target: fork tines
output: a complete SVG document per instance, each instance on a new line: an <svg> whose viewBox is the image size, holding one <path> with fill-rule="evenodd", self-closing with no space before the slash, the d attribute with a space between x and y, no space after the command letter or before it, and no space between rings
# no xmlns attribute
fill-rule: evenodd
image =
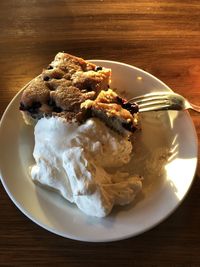
<svg viewBox="0 0 200 267"><path fill-rule="evenodd" d="M128 101L133 102L134 102L137 104L139 108L139 112L151 111L156 110L165 110L172 106L168 98L169 94L165 92L157 92L155 93L151 93L139 96L132 98Z"/></svg>

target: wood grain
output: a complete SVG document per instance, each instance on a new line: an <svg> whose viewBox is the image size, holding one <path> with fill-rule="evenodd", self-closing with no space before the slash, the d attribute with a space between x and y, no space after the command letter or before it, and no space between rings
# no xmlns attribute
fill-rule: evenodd
<svg viewBox="0 0 200 267"><path fill-rule="evenodd" d="M65 0L52 1L27 0L0 0L0 7L0 113L1 117L9 102L22 86L39 73L45 67L58 51L65 51L86 58L93 58L115 60L134 65L148 71L169 85L172 89L188 98L193 102L200 105L200 2L196 0L177 0L173 1L161 0L136 0L132 1L102 0ZM111 243L84 243L62 238L47 232L27 219L12 203L1 185L0 187L0 266L101 266L200 266L200 196L199 192L200 184L200 165L198 164L197 172L191 190L181 205L169 218L153 229L139 236L122 241ZM200 141L200 115L190 112L192 117Z"/></svg>

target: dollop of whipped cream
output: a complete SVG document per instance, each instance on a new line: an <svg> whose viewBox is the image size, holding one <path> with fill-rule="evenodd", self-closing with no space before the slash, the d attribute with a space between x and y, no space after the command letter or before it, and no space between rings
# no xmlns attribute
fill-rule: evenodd
<svg viewBox="0 0 200 267"><path fill-rule="evenodd" d="M137 175L131 176L127 173L119 171L119 167L129 162L132 149L132 144L127 137L122 136L110 129L102 122L96 118L89 119L84 124L80 125L73 123L67 123L64 119L55 117L43 118L38 121L35 127L35 145L33 154L36 163L31 169L31 173L32 179L36 182L54 189L58 191L63 197L72 203L76 204L80 210L87 214L92 216L103 217L110 213L114 205L124 205L132 202L136 195L142 188L141 178Z"/></svg>

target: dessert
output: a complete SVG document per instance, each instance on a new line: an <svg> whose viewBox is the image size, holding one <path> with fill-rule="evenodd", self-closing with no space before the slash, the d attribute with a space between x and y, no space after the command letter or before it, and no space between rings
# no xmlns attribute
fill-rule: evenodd
<svg viewBox="0 0 200 267"><path fill-rule="evenodd" d="M23 92L20 104L20 109L27 124L31 124L44 116L52 116L52 115L65 117L69 120L73 118L75 119L80 110L80 103L87 99L93 99L98 93L101 90L107 89L110 77L110 69L98 67L91 63L87 62L80 58L64 53L58 53L52 63L37 77L30 82Z"/></svg>
<svg viewBox="0 0 200 267"><path fill-rule="evenodd" d="M20 103L20 109L26 124L34 124L35 144L33 154L35 162L31 169L31 177L34 182L57 191L67 200L77 205L82 211L91 216L104 217L110 213L114 205L124 205L131 202L142 187L142 178L125 172L119 169L130 161L132 150L132 143L129 138L138 127L138 109L137 105L129 103L110 88L111 70L103 67L97 66L82 59L65 53L58 53L52 63L36 78L30 82L23 92Z"/></svg>
<svg viewBox="0 0 200 267"><path fill-rule="evenodd" d="M26 123L29 124L33 124L43 117L49 117L53 116L65 118L69 122L73 121L81 123L85 121L92 116L99 117L121 133L126 129L134 131L137 127L137 114L138 110L136 105L131 105L121 98L110 89L108 91L111 75L111 70L103 67L97 66L82 59L65 53L58 53L55 58L47 68L37 77L30 82L23 92L20 103L20 109ZM87 100L95 100L94 104L89 106ZM117 110L119 112L113 112Z"/></svg>

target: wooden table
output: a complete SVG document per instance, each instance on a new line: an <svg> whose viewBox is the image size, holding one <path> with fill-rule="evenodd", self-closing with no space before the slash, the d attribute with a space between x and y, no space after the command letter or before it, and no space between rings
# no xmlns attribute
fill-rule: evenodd
<svg viewBox="0 0 200 267"><path fill-rule="evenodd" d="M195 103L200 105L200 2L196 0L177 0L173 1L161 0L137 0L133 1L101 0L88 0L26 1L0 0L0 49L1 53L0 62L0 115L2 115L9 102L22 86L39 73L55 55L59 51L65 51L84 58L94 58L114 60L131 64L146 70L156 76L167 84L177 92L183 95ZM141 235L127 240L110 243L85 243L62 238L48 232L36 225L24 216L14 205L5 192L2 186L0 186L0 266L129 266L200 266L200 164L197 171L191 190L179 208L165 221L153 229ZM192 118L200 141L200 115L191 111Z"/></svg>

